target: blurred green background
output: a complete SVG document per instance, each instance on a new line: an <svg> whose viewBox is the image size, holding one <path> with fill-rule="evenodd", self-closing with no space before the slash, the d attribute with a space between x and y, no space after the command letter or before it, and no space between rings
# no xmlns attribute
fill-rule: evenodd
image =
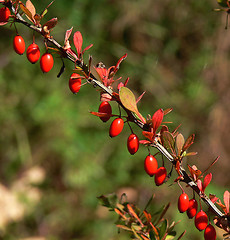
<svg viewBox="0 0 230 240"><path fill-rule="evenodd" d="M152 194L156 194L153 204L156 209L171 201L171 206L167 216L172 221L183 220L177 225L178 235L186 229L187 233L183 239L201 239L203 234L196 230L192 220L187 220L187 216L178 213L176 203L180 191L176 185L170 185L173 180L160 187L156 187L152 179L145 174L143 167L144 159L148 153L144 146L133 157L128 153L126 143L130 130L126 125L122 134L112 140L107 134L111 120L104 124L88 111L97 111L100 103L98 93L91 85L85 85L77 95L73 95L68 88L68 80L74 66L65 60L66 69L60 78L56 77L62 65L60 58L55 54L55 65L51 72L42 74L38 63L34 65L28 62L25 55L19 56L13 51L12 41L16 31L8 25L0 28L0 130L0 239L28 239L101 240L130 239L126 233L118 234L114 223L116 219L115 215L99 205L96 197L105 194L115 192L120 196L124 191L128 195L128 199L143 208ZM196 165L204 171L216 157L220 156L219 160L211 170L214 174L212 183L207 189L207 193L213 193L222 199L225 190L229 190L230 174L229 156L230 152L230 143L229 138L230 126L228 122L230 111L229 103L230 91L230 30L225 30L226 14L211 11L218 6L215 0L204 1L134 0L100 0L96 1L84 0L57 0L49 9L45 21L58 16L59 22L52 34L59 43L63 44L65 31L73 26L75 31L81 31L84 39L84 48L93 42L94 47L84 55L87 62L89 52L93 57L94 66L101 61L108 67L115 64L120 57L127 52L128 56L121 66L117 76L130 77L129 86L138 97L145 89L147 92L138 106L143 116L154 113L159 108L171 108L175 110L164 119L174 122L170 126L171 131L181 123L180 130L186 137L195 132L197 139L191 150L200 153L195 157L188 159L187 163ZM17 24L18 33L23 36L27 46L32 42L32 32L23 26ZM34 1L38 13L49 4L49 1ZM35 34L37 44L44 53L45 48L41 38ZM134 132L141 136L141 131L132 125ZM114 112L118 112L116 104L112 104ZM162 159L158 157L160 166ZM186 189L191 197L191 191ZM166 164L168 171L170 166Z"/></svg>

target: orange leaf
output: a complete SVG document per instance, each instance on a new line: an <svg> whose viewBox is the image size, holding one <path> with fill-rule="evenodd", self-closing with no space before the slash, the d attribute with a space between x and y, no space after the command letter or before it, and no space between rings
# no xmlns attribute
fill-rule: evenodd
<svg viewBox="0 0 230 240"><path fill-rule="evenodd" d="M179 156L182 152L182 149L185 141L183 135L180 133L179 133L176 138L176 145L178 153Z"/></svg>

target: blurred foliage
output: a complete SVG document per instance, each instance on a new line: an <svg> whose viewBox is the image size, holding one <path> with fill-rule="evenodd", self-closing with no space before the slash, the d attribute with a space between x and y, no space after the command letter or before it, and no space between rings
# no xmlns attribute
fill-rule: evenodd
<svg viewBox="0 0 230 240"><path fill-rule="evenodd" d="M68 80L74 66L66 61L66 70L60 78L56 77L62 64L58 56L55 56L55 67L49 74L42 74L38 64L33 65L28 62L25 55L19 57L13 50L12 41L16 31L8 26L1 27L0 42L0 124L1 128L0 143L0 168L1 184L5 186L9 196L6 200L15 211L1 227L0 235L3 240L23 239L33 236L44 236L50 240L63 239L81 240L90 239L123 240L129 237L125 234L117 234L114 216L98 205L97 196L113 192L119 195L126 191L129 201L144 207L154 191L156 195L152 207L161 207L170 200L172 205L167 216L174 221L183 220L176 227L179 233L186 229L187 233L183 239L201 239L201 235L184 215L178 213L176 203L179 190L175 185L166 184L159 188L155 187L153 180L144 173L143 163L148 151L142 147L135 156L131 156L126 149L126 143L130 130L126 125L123 133L112 140L108 135L109 122L104 124L97 117L90 115L88 111L97 111L99 104L98 92L90 86L84 86L76 96L68 90ZM74 25L74 31L81 30L84 40L84 47L93 42L94 46L90 51L95 64L101 61L108 67L115 64L124 53L128 53L128 57L121 65L117 76L130 77L129 86L138 97L143 91L147 91L138 107L143 116L154 113L157 109L173 107L174 111L167 116L167 121L173 121L172 129L182 123L181 130L185 136L194 132L196 137L193 149L199 152L197 157L189 159L189 164L195 163L203 171L218 154L222 157L215 166L214 185L210 186L210 190L222 199L224 189L229 188L229 165L230 143L228 137L229 128L228 119L230 110L228 105L230 90L229 85L230 71L229 67L230 33L224 29L226 15L211 11L218 6L216 1L164 1L100 0L96 1L84 0L70 0L68 1L55 1L45 17L47 21L55 16L60 20L53 32L54 38L63 44L65 31ZM32 32L21 25L17 25L18 32L24 37L27 47L32 41ZM34 166L38 168L38 174L45 176L38 181L31 181L30 173ZM39 13L48 5L49 1L33 1ZM37 44L45 51L42 39L35 33ZM15 202L15 196L20 197L20 208ZM133 125L134 132L141 136L140 130ZM118 111L116 105L112 103L114 112ZM1 213L7 206L1 204ZM162 158L158 157L160 166Z"/></svg>

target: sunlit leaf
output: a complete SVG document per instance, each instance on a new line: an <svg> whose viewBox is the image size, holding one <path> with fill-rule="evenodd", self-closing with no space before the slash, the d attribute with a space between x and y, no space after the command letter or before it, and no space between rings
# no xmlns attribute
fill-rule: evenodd
<svg viewBox="0 0 230 240"><path fill-rule="evenodd" d="M230 195L229 191L225 191L224 193L224 197L223 197L226 208L227 213L229 213L229 209L230 199Z"/></svg>
<svg viewBox="0 0 230 240"><path fill-rule="evenodd" d="M119 95L121 102L124 106L125 107L129 110L135 113L138 113L137 105L136 104L136 100L134 95L130 89L126 87L121 87L119 93Z"/></svg>
<svg viewBox="0 0 230 240"><path fill-rule="evenodd" d="M180 133L179 133L176 138L176 144L178 155L180 155L182 151L183 146L185 141L183 135Z"/></svg>
<svg viewBox="0 0 230 240"><path fill-rule="evenodd" d="M128 227L124 225L116 225L117 227L127 231L132 231L131 228Z"/></svg>
<svg viewBox="0 0 230 240"><path fill-rule="evenodd" d="M32 17L35 16L36 12L36 10L34 6L30 0L27 0L26 3L26 7L30 12L32 15Z"/></svg>
<svg viewBox="0 0 230 240"><path fill-rule="evenodd" d="M20 7L21 9L32 23L34 23L34 19L31 12L26 8L22 2L20 2Z"/></svg>
<svg viewBox="0 0 230 240"><path fill-rule="evenodd" d="M194 164L191 168L191 166L189 164L188 166L190 173L194 180L195 180L203 173L198 169L197 168Z"/></svg>
<svg viewBox="0 0 230 240"><path fill-rule="evenodd" d="M199 178L197 181L197 185L200 191L203 192L203 185L201 180Z"/></svg>

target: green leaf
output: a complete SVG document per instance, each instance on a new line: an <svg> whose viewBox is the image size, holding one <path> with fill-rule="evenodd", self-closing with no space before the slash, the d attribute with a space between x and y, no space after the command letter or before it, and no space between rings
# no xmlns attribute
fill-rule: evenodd
<svg viewBox="0 0 230 240"><path fill-rule="evenodd" d="M170 132L166 131L165 130L162 134L161 138L163 143L163 145L165 148L173 151L174 150L174 146L175 144L173 136Z"/></svg>
<svg viewBox="0 0 230 240"><path fill-rule="evenodd" d="M117 203L118 203L118 201L117 197L115 193L111 194L105 195L102 195L96 198L100 199L99 200L102 206L103 206L114 209L115 208Z"/></svg>
<svg viewBox="0 0 230 240"><path fill-rule="evenodd" d="M125 87L121 87L119 91L119 95L121 102L124 106L126 108L132 112L134 112L140 120L144 123L146 123L146 121L143 116L139 113L137 106L135 97L133 93L129 88Z"/></svg>
<svg viewBox="0 0 230 240"><path fill-rule="evenodd" d="M125 87L121 87L119 92L119 96L122 104L129 110L135 113L138 113L137 104L136 106L136 101L135 97L133 93L129 88Z"/></svg>
<svg viewBox="0 0 230 240"><path fill-rule="evenodd" d="M227 1L228 0L217 0L218 4L223 7L228 8Z"/></svg>
<svg viewBox="0 0 230 240"><path fill-rule="evenodd" d="M166 231L168 224L167 219L164 219L164 220L161 225L159 229L159 235L161 239L164 235Z"/></svg>

